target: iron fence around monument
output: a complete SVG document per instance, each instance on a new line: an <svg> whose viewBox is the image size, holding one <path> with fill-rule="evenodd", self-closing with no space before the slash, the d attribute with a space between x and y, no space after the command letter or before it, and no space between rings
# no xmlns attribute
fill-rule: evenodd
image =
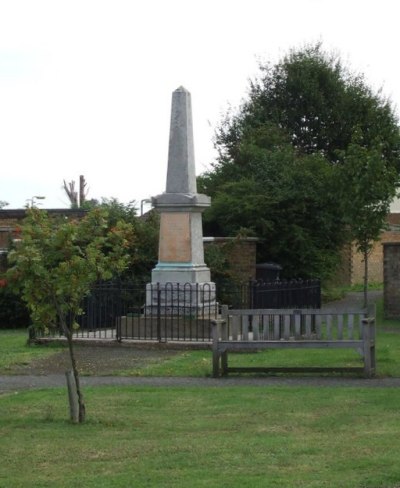
<svg viewBox="0 0 400 488"><path fill-rule="evenodd" d="M302 280L300 279L295 279L291 280L279 280L271 282L265 282L261 281L251 282L249 286L249 290L250 308L259 309L287 309L291 308L302 309L310 308L315 309L321 308L321 283L319 279Z"/></svg>
<svg viewBox="0 0 400 488"><path fill-rule="evenodd" d="M110 282L100 283L93 287L89 295L82 302L82 313L77 319L79 327L74 333L74 338L87 339L103 339L151 341L164 342L176 341L197 342L209 342L211 338L211 321L217 317L217 304L215 300L215 289L212 284L183 284L169 283L161 285L157 283L148 284L124 282ZM60 330L52 330L52 336L63 336ZM41 336L40 331L36 331L36 337Z"/></svg>
<svg viewBox="0 0 400 488"><path fill-rule="evenodd" d="M270 282L251 282L247 284L237 285L227 282L217 284L217 296L213 284L183 284L169 283L161 285L157 283L117 282L100 283L93 287L89 295L82 302L83 313L77 319L79 327L74 334L75 338L92 339L131 340L161 342L177 341L190 342L211 342L211 322L218 314L218 304L225 304L232 308L252 309L321 308L321 288L319 280L292 280ZM53 336L62 335L58 330L52 330ZM36 336L42 335L37 331Z"/></svg>

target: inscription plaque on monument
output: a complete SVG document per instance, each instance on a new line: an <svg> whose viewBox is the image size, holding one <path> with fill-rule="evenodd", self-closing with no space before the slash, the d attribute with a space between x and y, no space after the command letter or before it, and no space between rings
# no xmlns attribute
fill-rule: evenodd
<svg viewBox="0 0 400 488"><path fill-rule="evenodd" d="M159 241L159 262L174 262L187 263L191 262L190 228L190 213L181 213L165 212L161 214L160 221L160 234L164 238Z"/></svg>

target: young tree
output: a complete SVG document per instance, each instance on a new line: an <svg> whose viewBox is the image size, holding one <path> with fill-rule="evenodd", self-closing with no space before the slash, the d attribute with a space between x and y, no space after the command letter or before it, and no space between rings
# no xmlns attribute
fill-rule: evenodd
<svg viewBox="0 0 400 488"><path fill-rule="evenodd" d="M386 166L382 152L382 148L379 144L372 148L366 148L354 142L349 147L345 157L345 163L341 168L342 180L348 182L344 190L348 193L341 198L347 203L346 210L346 217L351 236L359 252L363 254L364 268L364 307L368 307L368 260L375 242L379 240L382 231L386 225L386 218L390 209L390 204L396 193L396 183L398 179L398 173L392 168Z"/></svg>
<svg viewBox="0 0 400 488"><path fill-rule="evenodd" d="M73 333L78 327L77 318L82 313L81 306L82 300L90 291L93 284L99 280L109 279L121 272L127 267L131 258L127 252L128 245L133 239L132 227L128 224L117 221L111 229L108 223L108 214L102 209L94 209L81 220L54 220L44 211L34 208L27 211L27 216L22 225L21 241L15 250L11 251L9 255L10 268L8 272L8 279L20 292L29 309L33 326L47 330L53 327L60 328L67 339L79 408L77 421L81 422L85 421L85 405L79 381L79 375L73 348Z"/></svg>
<svg viewBox="0 0 400 488"><path fill-rule="evenodd" d="M211 170L199 178L199 190L211 196L214 204L204 214L205 232L231 233L238 232L245 227L262 239L259 257L281 263L289 275L306 277L314 275L327 276L332 273L344 241L353 237L349 231L347 210L360 204L360 213L365 202L351 200L351 188L360 183L353 179L355 171L342 172L340 168L355 163L349 151L357 133L357 145L368 152L380 147L382 185L375 185L374 202L386 202L393 196L396 185L400 159L400 135L396 116L389 102L378 93L373 93L361 76L350 73L337 57L324 53L320 44L291 52L275 65L262 65L259 79L251 83L248 97L237 113L226 117L216 135L216 145L220 155ZM381 222L383 226L384 216L380 212ZM350 188L347 193L341 188Z"/></svg>

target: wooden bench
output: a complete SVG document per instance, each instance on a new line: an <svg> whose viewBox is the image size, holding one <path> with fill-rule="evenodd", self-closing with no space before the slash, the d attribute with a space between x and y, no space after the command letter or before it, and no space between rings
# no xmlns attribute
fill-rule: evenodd
<svg viewBox="0 0 400 488"><path fill-rule="evenodd" d="M212 325L213 348L213 376L226 375L231 372L335 372L362 372L367 378L375 375L375 307L361 310L349 310L339 313L335 310L315 309L284 310L272 309L228 310L228 306L222 306L221 319L215 320ZM357 350L363 358L365 367L289 367L283 368L261 367L228 367L228 353L235 352L257 351L265 349L285 349L288 348L302 349L319 348L351 348Z"/></svg>

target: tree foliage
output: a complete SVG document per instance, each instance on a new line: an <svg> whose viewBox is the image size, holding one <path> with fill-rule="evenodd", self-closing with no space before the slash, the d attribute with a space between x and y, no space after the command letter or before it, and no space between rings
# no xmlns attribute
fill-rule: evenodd
<svg viewBox="0 0 400 488"><path fill-rule="evenodd" d="M159 216L155 211L151 211L142 217L138 217L136 208L135 201L124 204L120 202L115 198L108 199L104 198L101 201L96 203L93 208L97 207L106 210L108 217L109 226L114 226L116 222L121 221L131 225L134 231L135 239L128 243L128 253L135 257L121 275L121 278L141 283L150 281L151 271L157 262L158 254Z"/></svg>
<svg viewBox="0 0 400 488"><path fill-rule="evenodd" d="M127 252L128 244L134 237L132 228L129 224L119 221L110 227L107 213L102 209L94 209L81 220L53 219L44 211L34 208L27 210L27 216L22 225L21 241L17 247L9 253L10 268L7 274L10 283L19 290L28 307L33 325L46 330L53 327L60 328L67 339L79 403L79 422L85 419L85 406L79 384L79 376L74 355L72 337L74 330L79 327L77 320L82 311L81 304L95 282L112 278L116 274L121 273L128 265L131 258Z"/></svg>
<svg viewBox="0 0 400 488"><path fill-rule="evenodd" d="M382 231L386 226L386 218L390 209L390 202L396 193L396 186L392 184L399 179L395 168L383 164L382 150L379 146L367 148L355 142L349 145L345 158L345 163L341 168L341 179L352 183L347 189L348 195L343 195L342 200L346 202L345 215L351 237L360 253L362 254L364 263L364 307L368 306L368 259L374 244L379 238ZM387 194L386 198L382 197Z"/></svg>
<svg viewBox="0 0 400 488"><path fill-rule="evenodd" d="M337 57L324 53L320 44L291 52L275 65L263 64L259 78L251 83L248 97L236 114L227 114L216 135L216 145L219 151L219 156L211 171L199 177L199 189L212 197L212 206L204 216L206 232L221 235L249 232L263 239L259 259L276 261L283 265L286 275L307 277L330 275L334 269L343 243L355 236L353 227L356 205L360 215L378 207L380 201L386 210L395 192L399 163L400 146L399 130L394 112L389 102L367 86L362 76L350 73ZM352 200L352 190L356 185L365 199ZM369 175L360 179L356 168L359 164ZM380 224L384 219L384 212L379 212ZM374 164L366 163L369 157L373 157ZM355 146L358 146L358 156L354 156Z"/></svg>

